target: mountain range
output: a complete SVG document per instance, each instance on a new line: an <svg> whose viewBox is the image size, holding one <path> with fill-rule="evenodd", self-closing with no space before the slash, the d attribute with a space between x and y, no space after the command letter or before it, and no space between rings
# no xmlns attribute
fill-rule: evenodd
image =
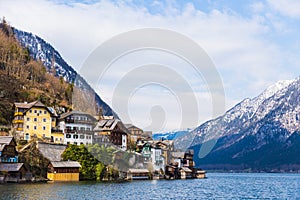
<svg viewBox="0 0 300 200"><path fill-rule="evenodd" d="M294 80L284 81L280 81L267 89L257 97L250 99L245 99L229 110L223 115L215 119L210 120L202 124L194 130L189 129L185 130L154 134L154 139L173 139L176 148L182 150L193 149L195 153L195 159L196 165L204 169L223 170L275 171L300 171L300 131L299 127L300 121L300 77ZM14 28L13 30L17 39L21 45L29 50L31 57L42 62L48 71L55 71L56 76L61 77L66 81L73 84L81 91L87 91L92 94L89 98L94 98L97 108L102 107L104 115L116 115L113 111L100 97L87 82L84 78L79 75L71 66L67 64L59 53L48 43L38 36Z"/></svg>
<svg viewBox="0 0 300 200"><path fill-rule="evenodd" d="M221 170L238 170L261 171L300 171L300 131L299 127L300 121L300 77L294 80L281 81L268 88L258 96L252 99L246 99L239 103L223 115L215 119L206 122L187 134L175 140L176 147L180 149L193 149L195 152L195 159L196 165L206 169Z"/></svg>

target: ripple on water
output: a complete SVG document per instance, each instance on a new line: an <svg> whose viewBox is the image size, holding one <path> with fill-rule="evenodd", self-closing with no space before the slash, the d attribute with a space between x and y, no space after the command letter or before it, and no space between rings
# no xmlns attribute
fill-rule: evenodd
<svg viewBox="0 0 300 200"><path fill-rule="evenodd" d="M178 180L141 181L122 183L110 183L88 182L66 183L30 184L12 184L0 185L0 189L1 199L89 199L150 199L300 199L300 174L243 174L221 173L207 173L208 179Z"/></svg>

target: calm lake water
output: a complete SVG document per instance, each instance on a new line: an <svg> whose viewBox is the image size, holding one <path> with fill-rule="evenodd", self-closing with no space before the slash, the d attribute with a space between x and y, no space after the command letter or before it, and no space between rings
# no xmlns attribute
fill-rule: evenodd
<svg viewBox="0 0 300 200"><path fill-rule="evenodd" d="M207 173L207 179L179 180L141 181L136 181L124 183L110 183L88 182L66 183L23 184L12 184L0 185L0 199L115 199L203 199L300 199L300 174L243 174L221 173Z"/></svg>

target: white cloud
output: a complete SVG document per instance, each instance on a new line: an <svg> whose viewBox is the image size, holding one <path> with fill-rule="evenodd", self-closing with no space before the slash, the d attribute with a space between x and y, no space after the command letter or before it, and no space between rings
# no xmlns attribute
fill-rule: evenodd
<svg viewBox="0 0 300 200"><path fill-rule="evenodd" d="M267 20L271 18L261 14L267 7L261 3L252 4L255 15L246 18L237 13L214 10L207 13L198 10L190 3L179 11L172 3L165 5L158 2L153 2L153 6L157 5L160 12L154 13L149 12L147 8L137 7L121 1L117 4L107 1L103 1L90 5L75 3L67 5L44 0L40 1L36 0L27 1L19 0L0 0L0 13L15 27L37 34L53 45L72 66L78 70L90 53L99 45L113 36L132 29L148 27L157 27L170 29L186 35L197 42L209 55L213 60L223 79L228 107L247 97L253 97L270 85L280 79L292 79L298 72L286 69L285 60L293 60L293 62L299 62L293 52L283 54L279 42L268 38L273 31ZM283 1L269 1L269 3L282 14L294 17L300 17L299 7L297 1ZM112 84L100 90L100 96L110 104ZM121 67L108 77L117 81L126 71ZM201 121L211 118L210 108L201 111ZM187 78L193 86L197 85L196 78ZM132 108L137 116L143 115L142 111ZM209 108L209 101L199 98ZM152 101L151 97L148 101L140 101L146 104ZM135 59L143 61L143 58L135 57ZM164 11L160 10L162 6L166 6ZM141 124L147 124L145 119ZM203 88L202 83L197 86ZM274 19L274 23L279 21ZM169 65L174 64L169 61ZM272 12L268 9L267 13ZM273 12L270 16L274 17Z"/></svg>
<svg viewBox="0 0 300 200"><path fill-rule="evenodd" d="M268 2L272 7L283 15L294 18L300 18L300 1L296 0L268 0Z"/></svg>

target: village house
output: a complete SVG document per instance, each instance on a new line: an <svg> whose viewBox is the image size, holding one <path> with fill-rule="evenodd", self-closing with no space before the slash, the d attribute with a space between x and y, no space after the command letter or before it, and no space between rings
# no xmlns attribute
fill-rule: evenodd
<svg viewBox="0 0 300 200"><path fill-rule="evenodd" d="M158 148L162 149L162 156L164 159L164 163L168 164L169 163L171 162L171 152L175 151L174 150L174 141L170 140L162 140L164 141L158 140L160 141L154 141L153 145L154 145Z"/></svg>
<svg viewBox="0 0 300 200"><path fill-rule="evenodd" d="M16 144L17 146L15 139L11 136L0 136L0 163L17 163L18 161L18 153L16 150Z"/></svg>
<svg viewBox="0 0 300 200"><path fill-rule="evenodd" d="M96 119L91 115L87 113L79 111L73 111L62 114L58 120L58 126L59 128L62 132L64 136L64 144L78 144L76 145L85 144L83 145L92 144L93 142L93 134L94 136L93 127L94 129L96 123Z"/></svg>
<svg viewBox="0 0 300 200"><path fill-rule="evenodd" d="M151 170L152 172L157 174L164 173L165 167L165 160L163 156L163 151L160 146L156 145L158 144L152 141L148 141L143 144L143 147L141 153L144 159L144 163L149 166L151 166Z"/></svg>
<svg viewBox="0 0 300 200"><path fill-rule="evenodd" d="M19 182L24 180L25 182L26 178L26 175L27 171L23 163L0 163L0 183L3 182Z"/></svg>
<svg viewBox="0 0 300 200"><path fill-rule="evenodd" d="M51 130L56 124L56 118L55 114L51 111L55 111L47 107L39 101L35 101L30 103L25 102L23 103L15 103L14 105L15 111L14 115L13 126L20 137L20 139L29 140L32 138L39 138L47 140L51 140Z"/></svg>
<svg viewBox="0 0 300 200"><path fill-rule="evenodd" d="M193 159L194 153L194 151L189 149L190 150L188 150L184 152L171 152L171 162L170 164L166 166L166 177L170 179L174 178L175 179L179 178L183 179L194 178L205 178L205 171L201 169L195 168L195 164Z"/></svg>
<svg viewBox="0 0 300 200"><path fill-rule="evenodd" d="M128 168L127 176L127 180L147 180L151 178L150 175L150 173L148 169L136 169L130 168L129 170Z"/></svg>
<svg viewBox="0 0 300 200"><path fill-rule="evenodd" d="M76 161L53 161L49 164L48 169L47 178L52 181L79 181L79 168L82 166Z"/></svg>
<svg viewBox="0 0 300 200"><path fill-rule="evenodd" d="M16 143L15 139L11 136L0 136L0 182L18 182L21 180L25 179L26 169L23 163L18 163L18 153L16 149Z"/></svg>
<svg viewBox="0 0 300 200"><path fill-rule="evenodd" d="M134 144L140 139L152 140L152 132L150 131L144 131L136 126L132 124L124 124L126 128L127 128L130 133L130 142Z"/></svg>
<svg viewBox="0 0 300 200"><path fill-rule="evenodd" d="M95 135L94 134L95 143L101 144L108 145L112 144L120 148L125 151L128 147L128 137L130 137L130 133L129 132L124 125L119 119L100 119L100 121L99 121L94 129Z"/></svg>

